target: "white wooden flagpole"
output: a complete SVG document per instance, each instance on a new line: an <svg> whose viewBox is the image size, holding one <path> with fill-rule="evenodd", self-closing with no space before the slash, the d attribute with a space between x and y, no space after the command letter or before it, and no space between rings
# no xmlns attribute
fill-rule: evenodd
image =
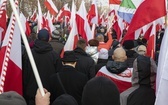
<svg viewBox="0 0 168 105"><path fill-rule="evenodd" d="M16 22L17 20L20 29L22 38L27 52L28 56L30 60L31 65L36 79L38 86L43 97L45 94L41 80L39 76L39 73L38 73L36 65L33 57L28 43L27 40L25 33L22 27L22 24L21 24L19 16L15 7L15 4L13 0L9 0L14 13L16 17Z"/></svg>

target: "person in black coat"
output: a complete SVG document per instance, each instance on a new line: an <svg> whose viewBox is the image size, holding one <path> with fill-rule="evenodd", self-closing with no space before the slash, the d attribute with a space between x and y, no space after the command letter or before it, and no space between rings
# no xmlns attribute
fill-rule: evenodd
<svg viewBox="0 0 168 105"><path fill-rule="evenodd" d="M80 39L80 41L79 39L77 43L77 47L78 48L74 49L75 54L78 59L77 64L75 68L80 72L85 73L83 74L87 75L88 79L90 79L94 77L95 75L95 65L94 61L85 51L86 45L86 41L84 39Z"/></svg>
<svg viewBox="0 0 168 105"><path fill-rule="evenodd" d="M62 60L63 62L63 70L57 73L52 75L50 78L50 90L49 90L51 94L50 102L53 103L54 100L58 97L63 94L68 94L74 97L78 103L78 105L81 105L81 101L83 89L88 80L87 76L82 73L77 71L75 68L75 67L77 60L73 51L66 51L65 53L64 51L64 56Z"/></svg>
<svg viewBox="0 0 168 105"><path fill-rule="evenodd" d="M35 41L34 46L32 50L32 52L37 68L40 77L43 85L48 91L49 87L49 78L52 74L56 73L60 70L62 69L62 65L61 60L59 56L56 52L53 51L53 49L49 43L48 44L49 38L49 34L48 30L44 29L43 29L39 31L38 35L38 39ZM28 62L27 64L24 64L23 73L23 92L24 98L25 98L28 105L35 105L35 97L36 91L38 87L36 81L31 65L29 61Z"/></svg>

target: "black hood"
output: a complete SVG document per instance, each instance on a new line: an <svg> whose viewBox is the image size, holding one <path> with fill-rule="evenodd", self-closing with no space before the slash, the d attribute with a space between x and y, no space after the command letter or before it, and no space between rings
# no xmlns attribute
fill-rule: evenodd
<svg viewBox="0 0 168 105"><path fill-rule="evenodd" d="M53 105L78 105L78 104L74 97L70 95L66 94L62 94L64 95L61 95L57 98L55 100L52 104Z"/></svg>
<svg viewBox="0 0 168 105"><path fill-rule="evenodd" d="M120 62L112 61L108 61L106 65L107 70L112 73L117 74L119 74L126 70L128 68L128 64L125 62Z"/></svg>
<svg viewBox="0 0 168 105"><path fill-rule="evenodd" d="M44 41L39 40L37 39L34 44L33 50L38 53L45 53L53 50L53 49L49 43Z"/></svg>

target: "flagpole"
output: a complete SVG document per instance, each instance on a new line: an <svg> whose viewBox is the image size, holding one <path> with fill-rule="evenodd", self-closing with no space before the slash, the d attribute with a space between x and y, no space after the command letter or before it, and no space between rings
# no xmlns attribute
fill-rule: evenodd
<svg viewBox="0 0 168 105"><path fill-rule="evenodd" d="M9 0L14 13L16 17L16 22L17 20L20 29L22 38L27 52L28 56L30 60L31 65L33 69L34 74L39 88L42 95L43 97L45 94L41 80L39 76L39 73L38 73L36 65L33 57L28 43L27 40L25 33L22 27L22 25L19 19L20 19L16 9L15 6L14 1L13 0Z"/></svg>

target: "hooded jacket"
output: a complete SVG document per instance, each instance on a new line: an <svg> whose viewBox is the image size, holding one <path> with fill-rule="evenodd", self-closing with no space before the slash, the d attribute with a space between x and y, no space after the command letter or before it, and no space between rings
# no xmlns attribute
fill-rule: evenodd
<svg viewBox="0 0 168 105"><path fill-rule="evenodd" d="M120 94L120 99L121 105L154 105L155 99L155 92L153 88L155 81L156 75L155 70L156 72L156 65L152 59L148 57L141 55L139 55L135 60L133 66L132 86L132 87Z"/></svg>
<svg viewBox="0 0 168 105"><path fill-rule="evenodd" d="M93 78L89 81L87 83L84 88L83 94L82 97L82 105L120 105L119 98L119 92L115 84L116 83L113 83L110 79L103 77L95 77Z"/></svg>
<svg viewBox="0 0 168 105"><path fill-rule="evenodd" d="M132 68L128 68L127 64L128 63L124 62L108 61L106 65L107 66L102 67L98 72L96 75L97 76L104 76L111 79L113 82L114 80L114 84L115 82L117 86L120 92L120 93L131 87L131 82L132 72Z"/></svg>
<svg viewBox="0 0 168 105"><path fill-rule="evenodd" d="M55 52L53 50L51 46L48 42L42 41L37 39L35 42L34 46L32 50L32 52L37 68L38 71L43 85L48 91L49 87L49 83L48 85L50 75L54 74L52 73L57 73L58 71L62 69L62 64L58 54ZM28 60L28 62L23 70L23 83L24 93L24 97L29 105L33 105L34 103L34 99L36 92L37 88L38 88L34 75L30 62Z"/></svg>

